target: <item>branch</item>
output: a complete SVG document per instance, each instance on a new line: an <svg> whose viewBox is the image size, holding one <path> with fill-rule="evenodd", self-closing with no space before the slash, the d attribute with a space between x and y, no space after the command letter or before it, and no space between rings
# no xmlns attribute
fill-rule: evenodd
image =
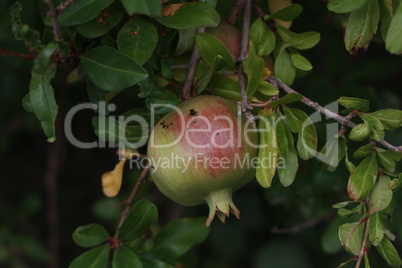
<svg viewBox="0 0 402 268"><path fill-rule="evenodd" d="M58 13L56 9L56 8L51 0L44 0L44 2L48 5L49 9L49 12L46 14L51 17L53 26L54 36L57 40L63 40L63 37L61 31L61 27L58 20L57 15L58 17Z"/></svg>
<svg viewBox="0 0 402 268"><path fill-rule="evenodd" d="M121 214L120 223L119 221L118 228L120 228L121 227L128 215L128 214L130 211L131 210L134 199L135 196L138 191L138 190L141 185L141 184L145 182L148 176L149 169L149 165L142 170L142 171L130 195L124 202L126 206L124 210Z"/></svg>
<svg viewBox="0 0 402 268"><path fill-rule="evenodd" d="M198 49L196 45L194 45L193 51L188 66L188 70L185 83L183 87L181 99L183 100L187 100L191 98L191 88L195 73L198 62L200 58L200 55ZM205 28L202 28L198 29L197 33L203 33L205 30Z"/></svg>
<svg viewBox="0 0 402 268"><path fill-rule="evenodd" d="M322 222L327 221L333 218L335 214L335 213L331 211L326 214L319 217L294 226L289 228L281 229L277 228L276 226L271 229L271 233L276 234L294 234L298 233L304 229L313 227Z"/></svg>
<svg viewBox="0 0 402 268"><path fill-rule="evenodd" d="M230 12L225 21L226 23L230 25L234 25L234 24L238 17L241 11L244 7L245 3L245 0L238 0L234 6L232 8Z"/></svg>
<svg viewBox="0 0 402 268"><path fill-rule="evenodd" d="M350 117L345 117L331 111L321 106L317 103L309 99L302 95L304 97L300 101L310 107L316 110L330 118L331 118L343 125L352 128L356 126L357 125L348 118ZM271 76L266 80L272 84L288 93L295 93L299 94L301 93L297 92L285 84L279 79L273 76ZM402 151L402 146L396 146L392 145L386 141L385 140L381 140L379 141L375 141L381 144L387 148L394 151Z"/></svg>
<svg viewBox="0 0 402 268"><path fill-rule="evenodd" d="M57 14L59 15L66 9L75 2L73 1L75 0L68 0L62 3L57 7L56 8Z"/></svg>
<svg viewBox="0 0 402 268"><path fill-rule="evenodd" d="M355 268L359 268L364 256L364 254L367 254L367 249L366 247L369 237L370 219L369 221L370 213L370 199L369 197L364 201L366 201L366 205L367 209L366 215L368 215L368 220L366 220L365 229L366 227L365 232L362 244L361 250L358 256L357 262Z"/></svg>
<svg viewBox="0 0 402 268"><path fill-rule="evenodd" d="M236 65L238 72L238 79L241 90L241 96L242 94L241 103L241 110L252 123L255 129L256 127L255 119L251 112L253 108L248 102L247 90L246 88L244 68L243 69L242 61L246 60L248 56L248 40L249 42L248 35L249 31L250 21L251 6L252 0L245 0L244 13L243 23L242 28L242 32L240 48L240 55Z"/></svg>
<svg viewBox="0 0 402 268"><path fill-rule="evenodd" d="M20 53L11 51L7 51L7 50L2 48L1 50L0 48L0 56L10 56L22 58L29 59L36 59L37 55L32 53Z"/></svg>

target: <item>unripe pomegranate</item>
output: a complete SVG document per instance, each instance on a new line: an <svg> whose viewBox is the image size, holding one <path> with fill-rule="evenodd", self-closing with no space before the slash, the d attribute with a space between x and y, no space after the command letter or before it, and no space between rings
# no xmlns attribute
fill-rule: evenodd
<svg viewBox="0 0 402 268"><path fill-rule="evenodd" d="M241 32L236 28L226 23L223 23L213 28L208 28L207 27L206 32L211 34L218 38L226 47L232 56L232 58L236 61L237 61L240 54Z"/></svg>
<svg viewBox="0 0 402 268"><path fill-rule="evenodd" d="M225 217L232 213L239 219L240 213L232 201L232 192L238 189L250 181L255 176L255 171L250 162L257 156L258 135L244 115L240 113L239 104L219 97L206 95L196 97L181 103L177 108L166 115L157 123L150 136L148 147L148 155L150 166L150 176L160 191L175 202L187 206L199 205L206 202L210 210L206 225L209 226L216 214L221 221L225 222Z"/></svg>

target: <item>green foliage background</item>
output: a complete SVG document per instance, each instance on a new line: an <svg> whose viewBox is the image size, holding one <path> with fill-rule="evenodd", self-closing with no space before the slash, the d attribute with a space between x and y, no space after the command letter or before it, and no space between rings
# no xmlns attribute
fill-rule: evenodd
<svg viewBox="0 0 402 268"><path fill-rule="evenodd" d="M346 192L348 173L343 163L336 172L325 171L321 162L315 159L301 162L295 183L287 188L282 187L276 178L271 189L263 189L254 181L234 194L234 200L242 213L240 221L230 217L225 225L214 221L206 241L184 255L181 260L189 267L334 267L351 257L341 247L338 237L338 226L347 221L337 216L332 204L349 199ZM0 159L1 166L0 187L0 267L43 267L47 259L47 240L49 235L46 218L47 200L45 189L45 178L48 162L48 144L36 117L23 109L21 101L28 89L33 61L17 57L1 56L0 61ZM401 109L401 88L402 62L400 57L388 54L378 33L367 51L361 51L351 57L345 49L340 25L346 21L342 16L331 16L323 2L316 0L297 0L304 8L302 13L294 22L292 29L297 32L316 31L321 34L321 41L316 47L302 53L314 66L312 72L296 80L292 87L321 104L329 103L344 95L369 99L371 111L387 108ZM75 245L71 235L78 226L96 222L106 226L111 232L119 221L120 204L128 195L140 173L135 170L126 170L122 193L115 199L107 199L102 192L100 178L102 173L113 168L116 158L114 149L98 149L84 150L76 148L63 140L61 144L61 164L58 176L58 190L60 249L61 266L65 267L84 250ZM158 228L177 218L207 216L207 206L186 208L175 204L159 193L152 183L145 183L136 199L148 198L158 207L159 215ZM68 64L62 64L53 83L61 114L65 114L72 105L88 101L85 82L80 82L72 86L66 83L66 77L73 68ZM23 42L16 41L11 31L9 10L14 1L0 0L0 47L10 51L26 53ZM23 22L40 31L44 30L38 6L40 1L21 0ZM96 139L91 123L92 111L84 111L74 119L73 128L79 139L90 141ZM392 230L397 236L395 247L402 253L402 220L402 198L400 191L395 194L395 210ZM120 113L134 107L144 106L144 101L137 96L138 92L126 91L115 98ZM323 217L322 221L312 227L290 234L276 234L271 231L275 228L288 228ZM402 129L387 133L386 140L393 144L402 144ZM370 254L371 267L384 267L384 263L373 249ZM227 15L232 5L232 0L218 1L218 10ZM317 124L318 137L325 137L325 124ZM315 112L299 104L292 105L309 113ZM350 152L358 148L359 143L353 143Z"/></svg>

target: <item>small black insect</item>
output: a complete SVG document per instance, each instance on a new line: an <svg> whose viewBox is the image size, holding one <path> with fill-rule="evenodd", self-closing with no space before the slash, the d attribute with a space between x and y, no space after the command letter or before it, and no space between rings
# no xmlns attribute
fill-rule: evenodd
<svg viewBox="0 0 402 268"><path fill-rule="evenodd" d="M189 114L192 116L198 116L198 112L196 110L192 109L190 109Z"/></svg>

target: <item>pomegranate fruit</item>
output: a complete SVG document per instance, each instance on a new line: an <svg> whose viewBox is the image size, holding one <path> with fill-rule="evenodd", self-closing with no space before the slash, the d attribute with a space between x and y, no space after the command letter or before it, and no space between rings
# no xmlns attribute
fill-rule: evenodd
<svg viewBox="0 0 402 268"><path fill-rule="evenodd" d="M241 32L236 28L226 23L223 23L213 28L208 28L207 27L206 32L211 34L218 38L226 47L232 56L232 58L236 61L237 61L240 54Z"/></svg>
<svg viewBox="0 0 402 268"><path fill-rule="evenodd" d="M148 156L151 178L162 193L177 203L187 206L199 205L206 202L210 210L206 225L210 225L215 215L223 222L230 212L239 218L241 214L232 201L232 192L240 188L254 178L255 170L251 162L257 155L258 134L244 115L240 113L240 109L237 103L219 97L206 95L196 97L181 103L177 108L166 115L156 124L150 136L148 147Z"/></svg>

